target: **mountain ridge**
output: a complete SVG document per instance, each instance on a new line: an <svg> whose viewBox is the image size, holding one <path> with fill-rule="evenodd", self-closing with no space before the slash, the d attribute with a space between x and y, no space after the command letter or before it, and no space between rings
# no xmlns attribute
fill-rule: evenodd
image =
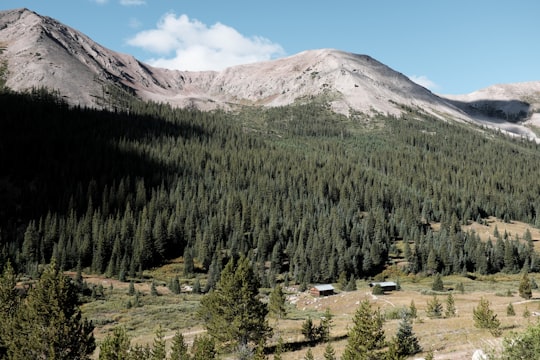
<svg viewBox="0 0 540 360"><path fill-rule="evenodd" d="M22 91L34 87L46 87L59 92L69 104L96 107L103 106L109 86L118 86L142 99L168 103L178 107L194 107L203 110L224 109L229 110L244 106L283 106L319 98L328 103L335 112L347 115L362 113L369 116L379 113L399 116L406 109L413 109L441 119L478 123L484 126L494 126L521 136L536 137L533 132L516 121L494 121L482 111L486 106L475 106L482 103L463 96L440 96L413 82L409 78L367 55L354 54L334 49L309 50L279 59L230 67L220 71L181 71L156 68L141 62L131 55L119 53L101 46L84 34L49 17L42 16L26 8L0 11L0 44L2 48L0 60L7 64L7 71L4 75L6 86L16 91ZM497 103L489 103L505 114L511 100L504 99ZM529 117L531 106L525 106L527 111L518 121Z"/></svg>

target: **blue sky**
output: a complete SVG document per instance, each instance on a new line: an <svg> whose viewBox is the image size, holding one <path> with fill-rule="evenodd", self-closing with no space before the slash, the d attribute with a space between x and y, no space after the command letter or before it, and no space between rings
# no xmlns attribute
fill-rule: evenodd
<svg viewBox="0 0 540 360"><path fill-rule="evenodd" d="M319 1L279 0L267 1L179 0L1 0L0 9L25 7L58 20L85 33L99 43L113 50L134 55L139 59L155 65L180 68L186 70L218 69L231 65L292 55L305 50L324 48L332 48L371 56L438 93L447 94L468 93L493 84L540 80L540 1L536 0L374 0Z"/></svg>

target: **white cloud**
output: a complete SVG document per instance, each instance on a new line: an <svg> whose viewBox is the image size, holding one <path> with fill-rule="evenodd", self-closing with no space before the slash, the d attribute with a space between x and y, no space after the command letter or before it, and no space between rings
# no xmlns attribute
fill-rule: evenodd
<svg viewBox="0 0 540 360"><path fill-rule="evenodd" d="M149 52L154 53L157 57L147 60L151 65L173 69L198 71L205 70L220 70L229 66L267 60L283 55L284 51L281 46L265 38L257 36L251 37L246 37L233 28L220 23L209 26L195 19L191 19L186 15L177 16L173 13L167 13L158 23L155 29L142 31L127 41L130 45L142 48Z"/></svg>
<svg viewBox="0 0 540 360"><path fill-rule="evenodd" d="M146 1L144 0L120 0L120 4L123 6L134 6L145 5L146 3Z"/></svg>
<svg viewBox="0 0 540 360"><path fill-rule="evenodd" d="M104 4L108 2L108 0L91 0L98 4Z"/></svg>
<svg viewBox="0 0 540 360"><path fill-rule="evenodd" d="M409 77L412 81L432 91L433 91L439 88L439 86L434 82L424 75L416 76L418 75L413 75Z"/></svg>

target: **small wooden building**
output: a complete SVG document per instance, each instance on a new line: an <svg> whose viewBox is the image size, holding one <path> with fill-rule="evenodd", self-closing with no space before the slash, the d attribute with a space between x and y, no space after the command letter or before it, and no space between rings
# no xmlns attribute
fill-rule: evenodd
<svg viewBox="0 0 540 360"><path fill-rule="evenodd" d="M334 294L334 288L332 285L328 284L324 284L322 285L317 285L313 286L310 290L310 294L313 296L317 297L324 296L329 296Z"/></svg>
<svg viewBox="0 0 540 360"><path fill-rule="evenodd" d="M373 282L369 283L369 286L372 287L379 285L383 291L392 291L397 290L397 285L395 282L387 281L385 282Z"/></svg>

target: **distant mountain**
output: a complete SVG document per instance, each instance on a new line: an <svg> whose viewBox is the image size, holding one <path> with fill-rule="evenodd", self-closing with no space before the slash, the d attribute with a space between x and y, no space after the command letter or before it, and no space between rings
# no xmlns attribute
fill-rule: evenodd
<svg viewBox="0 0 540 360"><path fill-rule="evenodd" d="M515 123L523 122L540 128L540 81L528 82L495 85L464 95L446 95L445 97L450 100L458 107L467 112L479 122L493 123L496 119L505 120Z"/></svg>
<svg viewBox="0 0 540 360"><path fill-rule="evenodd" d="M515 104L511 96L496 103L487 103L497 107L492 111L474 98L460 97L443 98L415 83L402 74L368 56L327 49L306 51L283 59L231 67L219 72L209 71L201 72L177 71L155 68L139 61L132 56L115 52L105 48L78 31L48 17L41 16L25 8L0 12L0 60L8 65L4 75L6 86L19 92L33 87L45 87L56 90L71 104L99 107L104 106L111 88L120 88L142 99L169 103L181 107L193 106L203 110L220 108L231 109L241 106L280 106L300 102L323 101L329 104L334 111L345 114L363 113L369 115L378 113L398 115L403 112L413 110L423 112L444 119L473 122L504 128L519 135L536 136L529 129L517 123L530 115L531 105L526 102L528 90L523 88L522 104ZM496 110L515 105L526 112L514 118L504 120ZM494 114L496 122L491 121Z"/></svg>

